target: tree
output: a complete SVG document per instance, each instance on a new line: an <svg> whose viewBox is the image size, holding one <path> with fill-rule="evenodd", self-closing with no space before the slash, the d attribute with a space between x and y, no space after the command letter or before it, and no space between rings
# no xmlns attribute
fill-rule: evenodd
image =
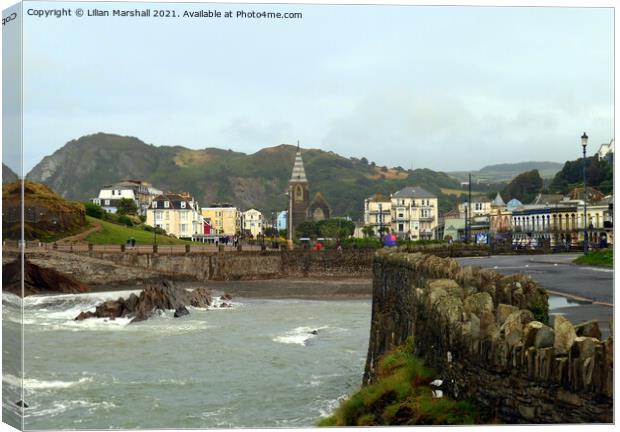
<svg viewBox="0 0 620 432"><path fill-rule="evenodd" d="M122 215L132 214L133 215L137 214L138 210L137 206L134 200L126 198L122 198L119 202L117 208L117 214Z"/></svg>
<svg viewBox="0 0 620 432"><path fill-rule="evenodd" d="M368 159L364 157L361 158L361 163L365 165L368 165Z"/></svg>
<svg viewBox="0 0 620 432"><path fill-rule="evenodd" d="M364 237L368 237L366 238L373 237L375 236L374 230L372 226L366 226L362 228L362 232L364 235Z"/></svg>
<svg viewBox="0 0 620 432"><path fill-rule="evenodd" d="M525 204L531 202L542 189L543 185L543 181L537 169L517 175L504 189L501 194L504 198L507 201L515 198Z"/></svg>
<svg viewBox="0 0 620 432"><path fill-rule="evenodd" d="M594 187L600 190L604 193L611 193L613 188L613 166L604 160L599 160L597 156L586 158L586 167L587 185ZM567 161L559 172L555 176L549 187L550 190L561 193L567 193L575 187L581 187L583 184L583 159L579 159L571 161Z"/></svg>
<svg viewBox="0 0 620 432"><path fill-rule="evenodd" d="M86 215L90 216L94 218L100 219L104 218L106 212L105 211L102 207L96 204L89 202L85 202L84 205L86 213Z"/></svg>
<svg viewBox="0 0 620 432"><path fill-rule="evenodd" d="M296 229L295 233L298 238L306 237L309 238L316 238L318 234L318 231L316 223L311 221L305 221L300 224Z"/></svg>
<svg viewBox="0 0 620 432"><path fill-rule="evenodd" d="M331 238L335 238L341 240L349 237L353 235L355 228L355 224L351 221L341 218L331 218L333 219L322 220L317 223L318 232L324 237Z"/></svg>
<svg viewBox="0 0 620 432"><path fill-rule="evenodd" d="M269 237L273 237L278 236L279 232L278 232L277 228L271 227L269 227L265 229L265 235Z"/></svg>

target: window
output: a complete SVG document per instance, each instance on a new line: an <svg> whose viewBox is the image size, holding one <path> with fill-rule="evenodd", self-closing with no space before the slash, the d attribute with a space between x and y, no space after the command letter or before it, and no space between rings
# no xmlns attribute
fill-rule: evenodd
<svg viewBox="0 0 620 432"><path fill-rule="evenodd" d="M184 209L186 208L186 203L187 202L183 201L181 203L181 208Z"/></svg>
<svg viewBox="0 0 620 432"><path fill-rule="evenodd" d="M398 224L398 230L399 232L403 232L404 230L404 224Z"/></svg>
<svg viewBox="0 0 620 432"><path fill-rule="evenodd" d="M108 206L110 205L110 200L105 200L105 205Z"/></svg>
<svg viewBox="0 0 620 432"><path fill-rule="evenodd" d="M169 208L170 204L170 202L168 201L164 201L164 208Z"/></svg>
<svg viewBox="0 0 620 432"><path fill-rule="evenodd" d="M155 208L153 209L157 208L157 202L155 201L153 201L152 206L152 208Z"/></svg>
<svg viewBox="0 0 620 432"><path fill-rule="evenodd" d="M188 226L187 224L181 224L181 232L185 233L186 231L187 233Z"/></svg>
<svg viewBox="0 0 620 432"><path fill-rule="evenodd" d="M188 216L187 212L181 212L181 221L187 221L187 216Z"/></svg>
<svg viewBox="0 0 620 432"><path fill-rule="evenodd" d="M154 212L155 218L156 221L161 221L162 219L162 212L156 211Z"/></svg>
<svg viewBox="0 0 620 432"><path fill-rule="evenodd" d="M170 213L169 211L165 211L165 218L166 220L170 220Z"/></svg>

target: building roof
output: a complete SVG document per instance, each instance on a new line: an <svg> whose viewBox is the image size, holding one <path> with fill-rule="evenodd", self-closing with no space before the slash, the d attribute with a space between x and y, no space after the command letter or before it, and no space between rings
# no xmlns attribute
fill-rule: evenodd
<svg viewBox="0 0 620 432"><path fill-rule="evenodd" d="M494 200L491 202L492 206L504 206L506 205L504 201L499 192L498 192Z"/></svg>
<svg viewBox="0 0 620 432"><path fill-rule="evenodd" d="M167 208L162 206L160 207L159 203L164 203L162 202L167 201L170 203L168 209L182 209L181 202L186 202L186 207L184 210L193 208L192 205L193 198L189 194L185 193L164 193L156 196L151 203L157 202L157 208ZM150 206L152 209L152 204Z"/></svg>
<svg viewBox="0 0 620 432"><path fill-rule="evenodd" d="M456 209L452 209L444 215L444 218L449 219L453 219L460 218L460 212Z"/></svg>
<svg viewBox="0 0 620 432"><path fill-rule="evenodd" d="M519 208L517 207L522 207L523 205L519 200L515 199L511 199L507 204L507 207L510 209Z"/></svg>
<svg viewBox="0 0 620 432"><path fill-rule="evenodd" d="M559 203L564 200L564 196L561 194L547 194L539 193L532 203L533 204L555 204Z"/></svg>
<svg viewBox="0 0 620 432"><path fill-rule="evenodd" d="M376 193L367 199L370 202L390 202L390 198L380 193Z"/></svg>
<svg viewBox="0 0 620 432"><path fill-rule="evenodd" d="M605 197L603 193L596 189L588 185L587 190L587 194L588 202L592 201L593 202L599 201ZM584 200L584 187L575 187L570 193L570 199L575 200Z"/></svg>
<svg viewBox="0 0 620 432"><path fill-rule="evenodd" d="M291 177L290 182L307 182L307 180L304 167L300 149L298 148Z"/></svg>
<svg viewBox="0 0 620 432"><path fill-rule="evenodd" d="M323 205L327 207L329 207L329 205L326 200L320 192L316 192L311 202L310 206Z"/></svg>
<svg viewBox="0 0 620 432"><path fill-rule="evenodd" d="M391 197L402 198L436 198L436 195L435 195L420 187L416 186L408 186L394 193Z"/></svg>

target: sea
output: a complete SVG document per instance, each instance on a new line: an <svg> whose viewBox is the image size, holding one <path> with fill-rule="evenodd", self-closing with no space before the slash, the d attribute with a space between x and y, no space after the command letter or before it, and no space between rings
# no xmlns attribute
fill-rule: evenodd
<svg viewBox="0 0 620 432"><path fill-rule="evenodd" d="M130 290L100 293L27 296L23 301L24 381L24 429L100 429L309 427L334 410L342 399L360 387L367 353L371 314L371 300L314 300L233 298L231 308L189 308L190 314L180 318L173 318L173 311L165 311L144 322L129 324L129 319L103 319L73 320L81 311L92 310L101 302L139 292ZM3 420L19 426L21 388L19 351L21 336L21 298L3 292Z"/></svg>

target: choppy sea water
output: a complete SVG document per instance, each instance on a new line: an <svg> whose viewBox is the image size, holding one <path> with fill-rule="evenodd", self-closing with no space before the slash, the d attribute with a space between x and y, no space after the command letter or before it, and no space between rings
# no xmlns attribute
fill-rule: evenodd
<svg viewBox="0 0 620 432"><path fill-rule="evenodd" d="M342 398L360 387L368 344L371 310L371 300L334 301L234 299L232 309L190 309L190 316L174 319L171 310L144 322L128 325L128 320L91 319L78 322L72 320L82 310L91 310L102 301L129 295L132 291L74 295L31 296L24 299L24 383L26 404L24 424L25 429L91 429L272 427L308 427L332 411ZM16 402L21 399L18 357L5 350L3 380L3 419L19 423ZM20 337L19 297L3 292L3 338L18 344Z"/></svg>

